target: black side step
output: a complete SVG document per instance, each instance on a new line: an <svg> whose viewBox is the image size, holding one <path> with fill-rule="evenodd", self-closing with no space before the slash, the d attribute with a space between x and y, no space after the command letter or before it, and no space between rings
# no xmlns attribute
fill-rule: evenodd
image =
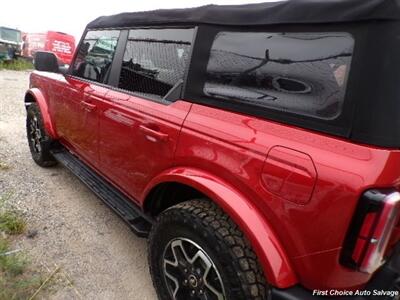
<svg viewBox="0 0 400 300"><path fill-rule="evenodd" d="M147 237L154 221L152 218L143 213L143 211L121 192L109 183L83 162L63 147L59 146L51 151L56 160L65 166L73 173L84 183L101 199L117 213L131 228L135 234L141 237Z"/></svg>

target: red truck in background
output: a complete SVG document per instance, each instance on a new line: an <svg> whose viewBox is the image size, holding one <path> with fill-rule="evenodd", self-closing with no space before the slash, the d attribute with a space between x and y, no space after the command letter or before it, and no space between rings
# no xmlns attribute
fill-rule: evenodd
<svg viewBox="0 0 400 300"><path fill-rule="evenodd" d="M29 59L33 59L34 56L37 51L48 51L52 52L56 55L59 60L61 64L67 64L69 65L72 59L75 48L75 38L71 35L65 33L52 31L48 31L44 33L25 33L23 36L23 47L22 56Z"/></svg>

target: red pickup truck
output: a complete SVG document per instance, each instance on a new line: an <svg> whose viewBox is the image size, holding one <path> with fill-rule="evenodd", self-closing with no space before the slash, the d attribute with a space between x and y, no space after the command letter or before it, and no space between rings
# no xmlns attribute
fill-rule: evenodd
<svg viewBox="0 0 400 300"><path fill-rule="evenodd" d="M398 81L400 77L400 1L384 0L365 1L361 0L345 1L300 0L236 6L209 6L187 9L131 13L101 17L88 24L70 67L61 69L54 54L38 51L25 100L27 111L27 135L33 159L39 166L48 167L60 162L75 174L122 218L138 236L149 237L149 265L154 284L160 299L307 299L355 295L360 299L399 299L400 267L400 107Z"/></svg>

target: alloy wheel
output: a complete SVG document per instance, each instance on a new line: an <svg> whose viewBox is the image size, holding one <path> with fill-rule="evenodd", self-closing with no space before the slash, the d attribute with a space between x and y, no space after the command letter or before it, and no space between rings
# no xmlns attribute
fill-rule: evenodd
<svg viewBox="0 0 400 300"><path fill-rule="evenodd" d="M197 243L185 238L176 238L168 243L164 251L163 260L163 267L164 277L173 300L195 299L208 300L222 300L226 299L224 287L220 274L215 264L203 249Z"/></svg>
<svg viewBox="0 0 400 300"><path fill-rule="evenodd" d="M42 149L41 147L42 135L41 129L40 129L38 120L36 116L32 116L34 117L30 119L29 126L29 130L30 140L33 147L33 149L36 153L40 153Z"/></svg>

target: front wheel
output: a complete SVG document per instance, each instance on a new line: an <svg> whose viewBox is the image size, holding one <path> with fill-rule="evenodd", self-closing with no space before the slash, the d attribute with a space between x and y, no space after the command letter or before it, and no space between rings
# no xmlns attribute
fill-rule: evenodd
<svg viewBox="0 0 400 300"><path fill-rule="evenodd" d="M150 234L149 261L151 274L159 299L189 300L193 299L212 300L255 300L268 299L268 288L256 256L252 250L249 243L237 226L223 211L210 201L201 199L182 203L168 209L160 215Z"/></svg>
<svg viewBox="0 0 400 300"><path fill-rule="evenodd" d="M50 167L56 164L56 161L50 152L51 147L53 142L44 129L44 125L41 113L37 104L33 103L28 106L27 113L26 126L28 142L30 150L32 157L36 164L42 167Z"/></svg>

